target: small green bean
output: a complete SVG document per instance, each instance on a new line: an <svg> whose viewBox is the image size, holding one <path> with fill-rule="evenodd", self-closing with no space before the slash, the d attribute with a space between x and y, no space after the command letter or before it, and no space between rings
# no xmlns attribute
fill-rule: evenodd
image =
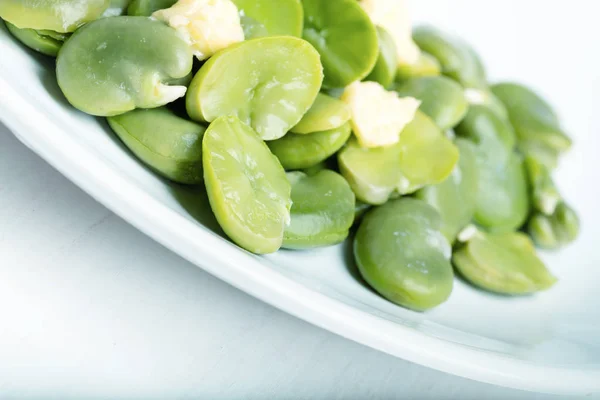
<svg viewBox="0 0 600 400"><path fill-rule="evenodd" d="M275 156L277 156L285 169L289 170L310 168L319 163L324 161L338 151L348 140L351 134L350 124L346 123L340 127L322 132L316 132L308 134L301 134L289 133L279 139L267 142L269 147Z"/></svg>
<svg viewBox="0 0 600 400"><path fill-rule="evenodd" d="M413 97L421 101L420 110L427 115L444 131L454 128L466 115L469 106L466 100L461 86L448 78L439 76L441 77L427 77L410 79L398 85L396 90L401 97Z"/></svg>
<svg viewBox="0 0 600 400"><path fill-rule="evenodd" d="M556 208L553 214L549 215L537 212L532 215L527 226L527 232L538 246L547 249L557 249L566 246L575 240L578 236L580 224L579 218L573 209L562 201Z"/></svg>
<svg viewBox="0 0 600 400"><path fill-rule="evenodd" d="M430 27L418 27L413 32L413 37L418 46L424 51L430 54L437 59L441 66L443 74L455 80L466 88L486 89L487 85L486 74L482 63L479 57L471 47L461 40L446 35L437 29Z"/></svg>

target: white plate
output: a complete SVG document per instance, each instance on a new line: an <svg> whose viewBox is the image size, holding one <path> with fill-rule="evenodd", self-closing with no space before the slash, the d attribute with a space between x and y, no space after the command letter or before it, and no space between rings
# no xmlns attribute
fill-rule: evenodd
<svg viewBox="0 0 600 400"><path fill-rule="evenodd" d="M563 162L557 177L565 194L583 216L583 235L571 248L544 257L561 282L554 289L533 297L509 298L486 294L458 281L449 302L424 315L397 307L374 294L358 278L346 245L306 253L285 251L261 258L241 250L223 238L203 198L159 179L135 161L102 122L74 110L63 99L55 81L52 61L25 50L10 37L3 26L0 30L0 117L26 145L99 201L150 236L207 271L274 306L345 337L405 359L457 375L509 387L548 392L585 394L600 391L600 268L597 242L600 235L600 215L597 211L597 178L600 165L597 115L600 65L595 40L600 34L594 15L595 2L580 2L580 15L566 17L563 2L531 1L484 2L476 0L422 0L415 4L417 16L469 38L486 60L492 77L520 78L540 88L560 110L566 127L577 141L574 150Z"/></svg>

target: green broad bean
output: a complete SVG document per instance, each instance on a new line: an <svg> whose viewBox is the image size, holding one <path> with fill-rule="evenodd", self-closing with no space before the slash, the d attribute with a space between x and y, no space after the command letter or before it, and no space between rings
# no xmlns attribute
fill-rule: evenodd
<svg viewBox="0 0 600 400"><path fill-rule="evenodd" d="M432 206L440 213L443 223L441 230L450 243L454 242L457 236L473 219L477 205L477 195L479 187L479 176L475 146L467 140L458 138L455 142L460 152L459 161L452 173L445 181L436 185L427 186L416 193L416 197L426 202Z"/></svg>
<svg viewBox="0 0 600 400"><path fill-rule="evenodd" d="M508 158L510 158L516 144L516 137L511 125L507 121L503 120L498 116L489 108L482 105L472 105L469 109L467 114L461 122L454 130L457 135L465 138L477 144L478 152L485 158L488 163L494 166L504 164Z"/></svg>
<svg viewBox="0 0 600 400"><path fill-rule="evenodd" d="M549 288L556 282L556 278L550 273L537 255L532 241L524 234L516 232L490 234L482 232L476 232L465 245L454 252L453 257L453 262L459 273L476 286L492 292L509 295L521 295L535 293Z"/></svg>
<svg viewBox="0 0 600 400"><path fill-rule="evenodd" d="M361 275L372 288L387 299L401 306L420 311L430 309L439 305L448 299L453 287L453 270L450 262L451 250L450 244L441 232L442 221L438 212L424 201L408 198L402 198L390 202L369 212L361 222L354 240L354 255Z"/></svg>
<svg viewBox="0 0 600 400"><path fill-rule="evenodd" d="M465 98L470 105L481 105L486 107L493 111L497 116L506 121L509 121L508 111L504 105L496 95L488 89L483 90L470 88L469 89L465 89L464 94Z"/></svg>
<svg viewBox="0 0 600 400"><path fill-rule="evenodd" d="M430 27L418 27L413 32L413 38L420 48L437 59L441 66L443 74L453 79L466 88L472 88L483 89L487 88L487 82L485 70L479 57L471 47L461 40L446 35L437 29Z"/></svg>
<svg viewBox="0 0 600 400"><path fill-rule="evenodd" d="M565 203L561 202L557 206L553 213L549 215L539 212L534 213L530 218L527 227L527 232L538 246L545 249L554 250L565 246L573 242L577 237L579 233L580 223L579 219L575 211Z"/></svg>
<svg viewBox="0 0 600 400"><path fill-rule="evenodd" d="M303 0L304 14L304 24L303 37L313 45L320 53L325 75L324 85L331 88L346 87L352 82L362 80L373 70L379 54L377 32L369 17L356 0Z"/></svg>
<svg viewBox="0 0 600 400"><path fill-rule="evenodd" d="M232 0L240 12L241 17L246 39L268 36L292 36L301 37L302 33L304 20L302 4L300 0L277 0L276 5L270 0Z"/></svg>
<svg viewBox="0 0 600 400"><path fill-rule="evenodd" d="M438 128L432 120L423 113L417 112L414 119L401 133L400 145L401 149L400 160L400 165L402 172L414 188L420 188L424 186L443 182L451 173L459 160L459 150Z"/></svg>
<svg viewBox="0 0 600 400"><path fill-rule="evenodd" d="M328 246L340 243L348 237L350 228L354 222L355 202L355 196L345 179L334 171L324 170L314 175L310 176L301 172L291 172L287 174L292 187L291 194L292 203L291 212L291 222L285 229L282 247L290 249L307 249Z"/></svg>
<svg viewBox="0 0 600 400"><path fill-rule="evenodd" d="M559 124L558 116L550 105L534 91L522 85L514 83L500 83L492 86L491 90L503 103L507 109L512 121L518 124L523 122L540 123L544 126L557 127Z"/></svg>
<svg viewBox="0 0 600 400"><path fill-rule="evenodd" d="M274 140L282 137L299 122L315 101L320 89L323 77L319 54L307 41L292 37L267 37L246 41L232 46L211 57L202 67L193 79L188 91L186 99L188 113L193 120L211 122L220 116L234 115L250 126L265 140Z"/></svg>
<svg viewBox="0 0 600 400"><path fill-rule="evenodd" d="M257 254L271 253L277 251L283 243L284 229L290 223L291 186L279 161L271 153L267 146L253 129L234 116L224 116L213 121L205 133L202 148L204 179L211 207L216 218L224 232L240 247Z"/></svg>
<svg viewBox="0 0 600 400"><path fill-rule="evenodd" d="M399 63L398 58L396 45L392 36L384 29L380 27L376 27L378 35L379 45L379 55L376 63L373 69L365 79L365 80L377 82L386 88L391 86L395 79Z"/></svg>
<svg viewBox="0 0 600 400"><path fill-rule="evenodd" d="M313 167L336 153L348 140L351 134L350 124L346 123L340 127L326 131L307 134L299 134L289 133L285 136L281 138L267 143L272 152L280 161L283 167L287 170L303 169Z"/></svg>
<svg viewBox="0 0 600 400"><path fill-rule="evenodd" d="M538 158L540 162L544 162L547 167L554 168L557 162L558 155L570 149L572 142L561 128L558 117L550 105L536 93L530 89L522 85L510 83L502 83L492 86L492 91L505 106L508 111L509 118L517 134L519 149L525 154L529 154Z"/></svg>
<svg viewBox="0 0 600 400"><path fill-rule="evenodd" d="M10 33L23 44L32 49L47 56L56 57L65 40L69 37L65 34L43 30L26 29L21 29L6 21L6 25Z"/></svg>
<svg viewBox="0 0 600 400"><path fill-rule="evenodd" d="M479 174L479 190L477 196L477 205L474 219L476 223L491 231L500 232L515 230L521 226L525 221L529 212L530 203L527 178L522 159L513 150L515 140L514 133L509 125L488 108L483 106L472 106L464 120L456 127L455 131L458 136L468 139L476 145L476 155Z"/></svg>
<svg viewBox="0 0 600 400"><path fill-rule="evenodd" d="M522 160L519 155L513 154L504 167L499 169L484 166L479 161L479 190L477 198L477 206L474 220L480 225L493 232L506 232L520 228L526 221L530 208L530 202L527 181Z"/></svg>
<svg viewBox="0 0 600 400"><path fill-rule="evenodd" d="M93 22L80 29L63 45L57 60L57 75L58 83L68 101L81 111L98 116L112 116L122 114L137 108L153 108L167 104L183 96L187 88L182 85L191 72L193 57L190 49L173 29L159 22L143 17L130 17L122 16L102 19Z"/></svg>
<svg viewBox="0 0 600 400"><path fill-rule="evenodd" d="M410 79L397 86L396 90L401 97L413 97L421 101L420 110L427 115L444 131L454 128L465 116L468 110L469 106L465 98L462 87L454 81L441 75L440 77L427 77Z"/></svg>
<svg viewBox="0 0 600 400"><path fill-rule="evenodd" d="M121 115L107 118L109 125L131 152L152 169L161 175L175 182L186 184L198 184L203 181L202 158L202 139L206 128L179 116L165 107L150 109L137 109Z"/></svg>
<svg viewBox="0 0 600 400"><path fill-rule="evenodd" d="M530 156L525 158L525 165L529 181L532 206L535 210L547 215L553 215L557 206L562 200L561 196L553 181L548 168L536 158Z"/></svg>
<svg viewBox="0 0 600 400"><path fill-rule="evenodd" d="M401 82L409 79L436 76L441 76L441 65L436 58L422 51L416 64L405 64L399 66L396 75L396 81Z"/></svg>
<svg viewBox="0 0 600 400"><path fill-rule="evenodd" d="M169 8L173 6L178 0L132 0L127 9L127 14L131 16L144 16L148 17L152 15L156 11Z"/></svg>
<svg viewBox="0 0 600 400"><path fill-rule="evenodd" d="M555 250L563 247L575 241L579 233L580 223L579 219L574 210L564 203L560 203L553 215L545 215L541 213L537 213L532 216L527 227L527 231L537 245L542 248L550 250Z"/></svg>
<svg viewBox="0 0 600 400"><path fill-rule="evenodd" d="M101 17L111 4L111 0L89 0L85 1L77 0L2 0L0 3L0 18L12 24L21 29L48 30L61 33L69 33L73 32L83 25Z"/></svg>
<svg viewBox="0 0 600 400"><path fill-rule="evenodd" d="M306 134L325 131L341 127L350 120L351 116L350 109L346 103L338 99L319 92L313 104L297 125L291 128L291 133L302 134Z"/></svg>
<svg viewBox="0 0 600 400"><path fill-rule="evenodd" d="M363 202L374 205L381 205L388 201L392 196L409 194L427 185L441 183L450 175L459 158L459 152L455 145L447 138L431 119L418 110L414 119L403 129L398 143L389 147L367 148L362 148L355 138L351 138L347 145L338 154L338 160L341 173L349 182L358 199Z"/></svg>
<svg viewBox="0 0 600 400"><path fill-rule="evenodd" d="M349 183L359 201L372 205L381 205L385 203L395 194L408 192L412 189L416 190L419 188L412 188L409 180L402 174L400 166L400 146L396 144L388 147L368 148L361 147L354 136L338 154L338 163L342 174Z"/></svg>

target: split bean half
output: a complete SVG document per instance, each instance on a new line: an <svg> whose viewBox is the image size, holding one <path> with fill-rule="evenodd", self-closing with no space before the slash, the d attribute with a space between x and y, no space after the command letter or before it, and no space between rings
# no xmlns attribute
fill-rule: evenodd
<svg viewBox="0 0 600 400"><path fill-rule="evenodd" d="M211 57L202 67L191 82L186 99L188 113L193 120L211 122L220 116L235 115L243 122L249 125L265 140L274 140L282 137L299 122L315 101L320 89L323 77L319 54L309 43L301 39L292 37L266 37L246 41L232 46Z"/></svg>
<svg viewBox="0 0 600 400"><path fill-rule="evenodd" d="M459 158L459 152L455 145L447 138L431 119L418 110L414 119L404 129L400 135L400 141L396 144L388 147L368 148L362 148L356 139L352 138L345 147L338 154L339 169L350 184L359 200L372 205L382 205L393 196L412 193L425 186L442 182L448 177L454 168Z"/></svg>
<svg viewBox="0 0 600 400"><path fill-rule="evenodd" d="M232 240L244 249L257 254L273 253L282 246L285 227L290 223L291 187L284 170L276 157L272 155L265 143L253 129L234 116L224 116L213 121L207 130L203 140L202 152L205 183L211 207L221 227Z"/></svg>
<svg viewBox="0 0 600 400"><path fill-rule="evenodd" d="M493 234L478 231L465 245L453 253L453 263L462 276L475 285L483 289L501 294L514 295L530 294L547 289L555 283L556 279L549 271L537 255L532 241L526 235L516 232Z"/></svg>

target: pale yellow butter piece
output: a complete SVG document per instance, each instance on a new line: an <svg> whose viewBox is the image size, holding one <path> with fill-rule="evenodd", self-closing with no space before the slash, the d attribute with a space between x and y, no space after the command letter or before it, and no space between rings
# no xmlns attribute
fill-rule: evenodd
<svg viewBox="0 0 600 400"><path fill-rule="evenodd" d="M388 91L377 82L355 82L346 88L341 98L350 107L352 116L351 121L353 131L360 145L367 148L387 146L395 144L399 141L400 135L405 126L413 120L416 112L420 105L420 101L411 97L400 98L396 92Z"/></svg>
<svg viewBox="0 0 600 400"><path fill-rule="evenodd" d="M217 52L234 44L244 41L244 34L238 10L234 3L230 0L180 0L168 9L156 11L152 16L156 19L165 22L178 31L184 40L190 45L195 56L200 60L205 60Z"/></svg>
<svg viewBox="0 0 600 400"><path fill-rule="evenodd" d="M419 60L420 52L419 48L412 39L412 24L409 7L406 0L361 0L360 4L370 17L374 24L378 25L385 29L393 38L396 44L398 60L400 65L413 65Z"/></svg>

